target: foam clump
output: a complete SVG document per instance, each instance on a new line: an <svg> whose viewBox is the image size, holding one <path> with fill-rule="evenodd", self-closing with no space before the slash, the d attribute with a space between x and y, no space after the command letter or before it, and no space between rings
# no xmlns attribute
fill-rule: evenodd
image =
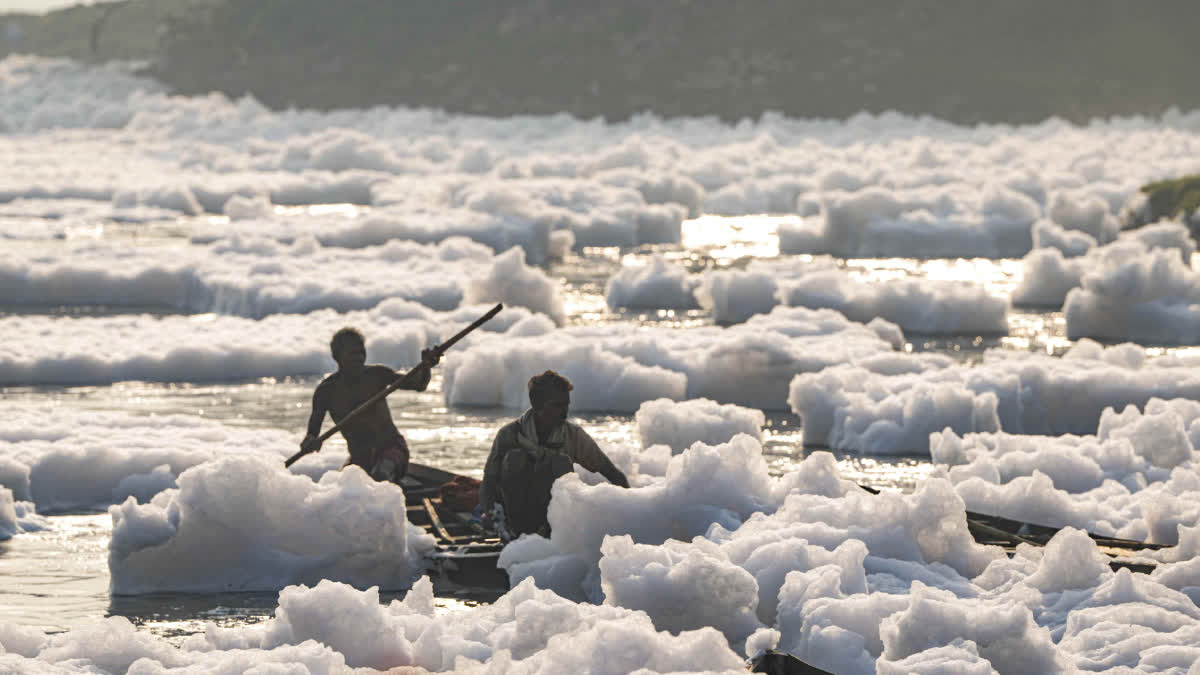
<svg viewBox="0 0 1200 675"><path fill-rule="evenodd" d="M1034 249L1052 248L1056 249L1066 258L1074 258L1085 254L1099 245L1095 237L1083 231L1067 229L1047 219L1043 219L1036 222L1033 227L1033 237Z"/></svg>
<svg viewBox="0 0 1200 675"><path fill-rule="evenodd" d="M1200 295L1200 279L1189 265L1196 247L1185 224L1174 222L1161 222L1123 233L1111 244L1086 248L1076 257L1067 257L1063 250L1078 254L1077 248L1052 240L1053 247L1036 249L1025 258L1023 279L1013 294L1014 304L1063 307L1069 339L1090 338L1114 340L1135 340L1143 343L1195 344L1200 341L1200 315L1194 309Z"/></svg>
<svg viewBox="0 0 1200 675"><path fill-rule="evenodd" d="M398 486L375 482L358 468L324 474L318 482L286 472L281 466L255 457L227 457L186 470L178 478L179 487L159 493L146 505L131 499L109 509L114 521L109 557L112 592L123 594L158 592L217 592L237 590L275 590L292 583L314 583L320 579L340 580L361 587L405 588L423 572L422 555L433 548L433 538L405 520L405 498Z"/></svg>
<svg viewBox="0 0 1200 675"><path fill-rule="evenodd" d="M1037 624L1029 608L1017 602L961 601L951 593L927 587L918 581L913 584L907 609L885 618L880 627L880 635L884 648L881 656L888 661L896 661L962 640L970 642L977 646L979 657L985 659L1000 673L1045 673L1060 672L1064 664L1053 644L1048 631Z"/></svg>
<svg viewBox="0 0 1200 675"><path fill-rule="evenodd" d="M1187 228L1180 223L1164 222L1121 233L1114 241L1101 245L1089 234L1065 228L1049 221L1040 221L1034 230L1036 246L1023 260L1022 278L1012 295L1013 304L1021 306L1061 307L1071 290L1082 286L1085 276L1108 274L1137 260L1155 260L1157 251L1171 252L1186 265L1196 248Z"/></svg>
<svg viewBox="0 0 1200 675"><path fill-rule="evenodd" d="M428 578L421 578L404 599L381 605L377 589L358 590L341 583L324 581L312 587L296 586L283 589L275 617L257 626L223 628L211 624L204 635L190 637L178 653L189 659L208 659L240 652L268 656L311 645L320 645L352 668L415 668L417 672L514 673L559 672L599 673L744 672L742 661L711 627L674 634L656 628L645 613L622 608L573 603L525 581L494 602L451 613L433 612L433 590Z"/></svg>
<svg viewBox="0 0 1200 675"><path fill-rule="evenodd" d="M562 339L561 331L487 343L451 354L446 364L443 392L448 405L502 407L518 410L528 406L527 382L534 375L552 368L572 381L576 392L572 398L572 409L579 411L632 411L644 401L659 398L681 399L686 395L686 376L654 365L644 365L630 357L615 353L587 340Z"/></svg>
<svg viewBox="0 0 1200 675"><path fill-rule="evenodd" d="M978 648L974 641L957 638L948 645L933 647L907 656L898 660L883 658L876 662L876 671L878 675L935 675L939 674L984 675L996 675L998 671L992 665L990 661L980 656Z"/></svg>
<svg viewBox="0 0 1200 675"><path fill-rule="evenodd" d="M279 646L273 649L236 649L224 650L179 648L162 638L139 630L125 617L110 617L103 620L83 624L68 631L47 635L33 629L22 630L10 624L0 626L0 644L6 651L0 653L0 665L14 672L91 673L128 673L153 674L193 670L207 672L249 672L259 669L284 669L305 672L348 672L346 657L328 647L311 640L300 644Z"/></svg>
<svg viewBox="0 0 1200 675"><path fill-rule="evenodd" d="M17 514L14 505L13 495L12 491L6 488L0 488L0 540L6 540L23 531L19 523Z"/></svg>
<svg viewBox="0 0 1200 675"><path fill-rule="evenodd" d="M758 314L767 314L777 305L834 309L853 321L866 323L878 318L897 324L903 331L929 335L984 334L1002 334L1007 332L1008 301L981 288L956 282L909 279L876 283L860 281L829 256L821 256L811 259L754 260L744 269L709 270L700 275L695 295L701 307L711 312L717 324L741 323Z"/></svg>
<svg viewBox="0 0 1200 675"><path fill-rule="evenodd" d="M429 245L399 240L363 249L328 248L310 237L286 244L259 237L230 236L205 244L190 243L143 247L105 241L60 247L43 255L0 255L0 287L7 288L10 303L29 305L93 305L167 308L190 313L212 312L255 319L277 314L303 314L326 308L342 312L374 308L389 298L404 298L443 312L463 305L501 301L545 313L561 323L563 311L559 288L540 271L527 265L521 248L497 255L484 246L460 237Z"/></svg>
<svg viewBox="0 0 1200 675"><path fill-rule="evenodd" d="M549 278L543 271L526 265L524 251L519 248L513 248L495 258L486 276L468 281L463 296L464 303L474 305L498 302L525 307L548 316L560 326L565 320L565 313L560 290L557 283Z"/></svg>
<svg viewBox="0 0 1200 675"><path fill-rule="evenodd" d="M1135 340L1142 343L1194 345L1200 343L1200 276L1172 250L1152 249L1146 255L1103 269L1090 271L1082 277L1080 287L1069 292L1063 306L1069 339L1085 337L1114 340Z"/></svg>
<svg viewBox="0 0 1200 675"><path fill-rule="evenodd" d="M642 558L634 544L656 546L673 539L695 544L702 555L717 558L707 563L671 553L663 554L683 566L699 564L717 569L732 564L750 572L757 586L771 582L777 591L787 571L863 559L867 552L884 557L925 562L939 561L964 573L978 574L997 553L976 545L968 533L962 503L946 483L936 483L914 496L869 495L837 477L831 455L814 452L796 471L775 479L767 474L760 443L744 434L716 447L697 443L671 459L664 477L634 482L635 487L625 491L608 485L589 486L570 474L554 484L549 515L552 532L548 545L539 537L525 538L507 548L500 559L514 580L530 576L569 597L598 597L597 570L602 584L636 585L643 582L619 582L641 566L603 563L608 554ZM774 620L776 591L756 591L745 611L761 611L763 620ZM738 623L738 639L745 638L756 627ZM849 537L861 542L843 551L837 547ZM628 545L610 544L610 537L630 536ZM833 556L808 549L812 545L835 551ZM863 586L851 578L843 580L848 589Z"/></svg>
<svg viewBox="0 0 1200 675"><path fill-rule="evenodd" d="M532 576L541 584L552 582L555 590L569 598L597 597L595 565L601 556L601 546L606 536L629 534L635 543L658 544L672 538L686 541L705 533L714 522L732 530L753 513L777 508L783 484L768 475L760 444L750 436L740 435L725 443L712 447L699 442L669 460L664 476L628 490L606 484L588 485L571 473L555 482L548 517L552 530L549 547L538 537L524 538L506 548L500 560L513 581ZM574 575L561 574L567 564Z"/></svg>
<svg viewBox="0 0 1200 675"><path fill-rule="evenodd" d="M0 258L0 284L11 289L10 302L19 304L163 307L191 313L211 312L255 318L281 313L305 313L324 308L346 311L372 308L390 297L403 297L439 310L452 310L461 304L465 288L477 269L493 263L491 250L464 239L452 239L433 246L397 241L373 247L353 250L323 246L309 237L287 245L259 237L232 236L208 244L181 243L152 247L137 247L117 241L78 244L37 256L11 254Z"/></svg>
<svg viewBox="0 0 1200 675"><path fill-rule="evenodd" d="M3 128L32 138L58 128L94 131L41 144L43 161L8 172L2 201L78 199L104 204L110 214L160 208L171 217L186 213L220 214L233 198L262 194L279 213L219 224L234 232L256 232L279 241L316 235L323 245L356 248L402 239L429 244L464 235L498 252L521 246L532 263L547 260L550 231L571 231L578 246L629 247L680 240L682 219L704 215L789 214L805 220L779 229L783 253L826 253L846 257L1019 257L1031 250L1033 223L1047 218L1106 244L1119 225L1114 212L1147 181L1191 170L1177 149L1189 141L1177 131L1191 123L1191 113L1155 119L1096 120L1080 126L1054 121L1004 129L1002 142L992 126L965 127L892 113L856 115L841 121L791 119L773 113L734 126L715 119L665 119L646 114L629 123L609 124L550 116L492 119L399 108L295 113L269 110L253 99L169 97L157 83L118 68L14 56L1 67ZM120 147L121 161L92 161L87 172L75 170L80 157L105 157L111 138L153 141ZM1113 144L1112 137L1135 134L1146 143ZM232 215L265 212L231 207ZM308 206L337 205L333 212Z"/></svg>
<svg viewBox="0 0 1200 675"><path fill-rule="evenodd" d="M445 201L435 180L417 186L411 182L392 183L382 181L376 174L362 201L371 203L372 209L364 215L352 214L348 217L339 217L291 214L250 221L237 220L222 228L218 232L249 232L286 242L298 236L312 236L326 246L361 248L382 245L394 239L433 245L454 238L466 238L498 253L517 247L523 249L530 263L540 264L555 256L556 246L554 236L570 230L551 231L551 221L533 217L483 211ZM303 203L327 189L310 174L293 177L287 199ZM194 240L216 237L201 230L192 236ZM438 204L438 208L430 208L431 203Z"/></svg>
<svg viewBox="0 0 1200 675"><path fill-rule="evenodd" d="M150 416L60 408L53 411L58 424L48 429L45 424L46 407L15 401L8 404L6 428L0 432L0 485L15 494L17 510L25 509L29 518L35 510L46 513L103 508L132 496L145 502L164 489L174 487L176 477L187 469L223 455L255 455L275 461L295 451L295 435L276 430L242 428L191 415Z"/></svg>
<svg viewBox="0 0 1200 675"><path fill-rule="evenodd" d="M503 554L514 588L493 603L451 612L436 612L430 580L419 578L404 599L381 604L378 590L325 580L284 588L274 618L256 626L210 626L178 647L134 630L124 619L110 619L53 636L0 624L1 663L20 668L36 663L149 672L170 668L249 668L257 664L296 663L338 671L349 668L418 668L433 672L739 672L744 654L772 646L832 672L1047 672L1124 667L1151 671L1185 666L1199 657L1200 611L1186 593L1171 587L1197 577L1188 565L1199 540L1191 530L1163 571L1151 576L1112 571L1092 540L1079 530L1065 529L1041 549L1021 545L1014 556L975 543L967 530L964 507L946 479L930 478L914 494L869 494L839 477L832 454L814 452L792 473L770 478L757 440L740 436L716 448L698 442L674 458L663 477L632 476L634 488L586 484L572 473L554 484L550 540L528 535L509 545ZM344 488L366 478L349 470L306 489L316 503L324 488ZM209 485L210 508L245 503ZM301 512L309 538L322 518ZM180 493L203 467L182 474ZM383 495L363 493L363 499L389 506ZM232 463L211 472L233 474Z"/></svg>
<svg viewBox="0 0 1200 675"><path fill-rule="evenodd" d="M269 218L275 212L268 195L261 194L255 195L243 195L237 194L232 196L225 203L222 209L223 213L232 220L248 220Z"/></svg>
<svg viewBox="0 0 1200 675"><path fill-rule="evenodd" d="M0 541L9 539L18 534L23 533L49 529L51 525L48 518L37 513L36 506L30 501L14 501L11 490L0 486Z"/></svg>
<svg viewBox="0 0 1200 675"><path fill-rule="evenodd" d="M878 317L894 323L907 333L930 335L987 335L1008 333L1008 301L978 286L956 282L907 279L882 283L867 283L856 280L846 270L825 270L782 283L777 293L785 305L815 308L827 307L843 313L849 320L866 323Z"/></svg>
<svg viewBox="0 0 1200 675"><path fill-rule="evenodd" d="M699 306L694 295L694 290L700 278L688 274L684 268L670 265L661 254L655 254L647 265L639 267L625 267L606 282L605 297L608 307L614 311L620 308L641 309L693 309Z"/></svg>
<svg viewBox="0 0 1200 675"><path fill-rule="evenodd" d="M751 574L717 555L708 554L698 547L671 540L657 546L636 544L627 536L606 537L601 548L600 572L605 603L625 608L642 610L649 614L657 628L675 633L710 626L719 630L732 642L743 641L760 626L756 616L758 589Z"/></svg>
<svg viewBox="0 0 1200 675"><path fill-rule="evenodd" d="M744 269L709 270L701 275L699 283L694 290L695 297L701 307L711 312L715 322L719 324L734 324L744 322L756 314L768 314L780 301L778 296L781 283L817 272L836 269L837 261L827 256L822 256L809 260L754 260Z"/></svg>
<svg viewBox="0 0 1200 675"><path fill-rule="evenodd" d="M554 260L562 260L566 258L574 248L575 244L575 235L569 230L555 230L549 234L548 258Z"/></svg>
<svg viewBox="0 0 1200 675"><path fill-rule="evenodd" d="M964 375L937 359L906 359L913 363L898 372L873 372L872 365L840 365L819 372L800 374L792 381L788 400L794 412L804 417L805 443L874 454L918 454L927 448L929 433L948 427L960 432L999 430L999 400L993 392L976 393L962 385Z"/></svg>
<svg viewBox="0 0 1200 675"><path fill-rule="evenodd" d="M1195 459L1195 442L1200 439L1200 405L1191 400L1151 398L1141 409L1128 405L1119 413L1109 407L1102 413L1096 434L1051 436L998 433L956 433L948 429L930 435L932 461L943 468L970 509L1055 527L1071 526L1104 535L1156 543L1177 544L1179 526L1194 522L1200 511L1194 504L1200 490L1200 468Z"/></svg>
<svg viewBox="0 0 1200 675"><path fill-rule="evenodd" d="M489 214L498 214L509 220L542 224L552 229L567 229L573 233L576 247L605 246L633 247L642 244L679 242L681 225L688 212L687 207L675 201L678 197L667 194L651 195L664 200L660 203L648 203L645 194L635 186L596 181L577 180L578 175L544 176L539 180L522 180L524 169L514 163L505 168L508 175L498 177L491 175L454 188L449 204ZM575 167L564 167L565 172L572 172Z"/></svg>
<svg viewBox="0 0 1200 675"><path fill-rule="evenodd" d="M656 399L642 404L634 416L643 449L658 444L668 445L676 455L697 441L712 446L727 441L737 434L745 434L761 441L765 416L761 411L730 404L723 405L706 399L699 399L677 402L666 399Z"/></svg>
<svg viewBox="0 0 1200 675"><path fill-rule="evenodd" d="M986 351L981 365L963 366L939 355L893 354L866 358L795 376L790 385L788 401L794 412L804 417L805 443L875 454L927 453L929 434L950 427L956 434L999 431L1018 434L1095 434L1102 411L1109 406L1143 405L1154 397L1188 396L1200 383L1194 376L1194 359L1186 356L1149 357L1146 349L1130 344L1104 347L1091 340L1080 340L1062 358L997 349Z"/></svg>
<svg viewBox="0 0 1200 675"><path fill-rule="evenodd" d="M451 405L500 406L519 410L527 404L526 385L528 378L550 367L564 374L575 384L573 410L635 412L643 402L660 398L677 400L700 398L767 410L786 410L787 384L796 373L818 371L828 366L893 351L902 335L894 325L879 320L867 325L851 322L833 310L810 310L803 308L778 308L767 315L730 328L701 327L682 330L660 327L634 327L625 325L573 326L557 330L531 330L528 334L511 339L481 341L448 356L444 386L445 400Z"/></svg>
<svg viewBox="0 0 1200 675"><path fill-rule="evenodd" d="M999 556L968 583L951 584L927 576L898 587L879 574L868 575L868 592L851 594L827 584L822 588L813 577L820 571L790 573L780 595L780 646L815 665L838 672L988 672L1011 673L1103 670L1120 666L1156 671L1156 664L1189 664L1200 652L1190 641L1199 627L1200 611L1183 595L1145 576L1122 571L1113 573L1093 542L1080 531L1065 530L1052 538L1045 551L1020 546L1014 558ZM868 570L881 564L867 557Z"/></svg>
<svg viewBox="0 0 1200 675"><path fill-rule="evenodd" d="M994 186L986 190L964 190L958 185L936 185L902 188L858 184L851 191L830 189L821 197L821 217L790 227L781 236L781 250L785 253L830 254L845 258L889 257L896 256L917 258L960 257L1004 258L1024 255L1031 247L1031 227L1040 215L1041 206L1029 197L1007 186Z"/></svg>
<svg viewBox="0 0 1200 675"><path fill-rule="evenodd" d="M92 317L17 315L0 318L0 328L19 334L40 334L45 339L11 342L0 349L0 384L103 384L131 380L159 382L201 382L327 373L337 368L329 351L328 339L343 326L357 327L367 339L368 360L403 370L419 363L421 350L445 340L489 309L486 305L468 305L446 312L436 312L414 302L391 297L370 310L341 313L323 309L304 314L274 314L258 320L225 315L159 316L144 314ZM464 346L492 334L510 330L531 317L528 309L510 306L462 342ZM109 345L103 355L97 354L95 344ZM517 330L527 332L531 323L527 321Z"/></svg>

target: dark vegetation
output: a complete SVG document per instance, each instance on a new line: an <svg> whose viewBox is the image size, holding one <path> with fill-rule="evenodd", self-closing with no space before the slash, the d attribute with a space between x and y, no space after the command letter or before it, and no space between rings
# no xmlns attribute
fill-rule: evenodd
<svg viewBox="0 0 1200 675"><path fill-rule="evenodd" d="M1191 222L1193 216L1200 207L1200 175L1191 175L1175 179L1159 181L1143 186L1140 190L1147 195L1146 211L1141 218L1141 222L1150 223L1166 218ZM1191 229L1194 239L1200 234L1194 224Z"/></svg>
<svg viewBox="0 0 1200 675"><path fill-rule="evenodd" d="M31 53L45 56L64 57L87 62L101 62L114 59L150 61L155 58L172 16L191 15L198 7L211 6L222 0L130 0L71 7L45 15L16 14L0 15L0 58L11 53Z"/></svg>
<svg viewBox="0 0 1200 675"><path fill-rule="evenodd" d="M1095 116L1159 114L1171 106L1200 108L1200 90L1192 73L1200 57L1200 2L1177 0L1136 3L1120 0L1009 0L983 3L958 0L892 0L888 2L807 0L400 0L129 0L20 19L21 39L4 41L0 52L23 51L85 59L140 58L151 62L151 72L179 93L252 93L269 106L336 107L399 104L492 115L560 112L620 119L645 110L664 115L716 115L726 119L757 117L769 109L801 117L843 117L862 110L928 114L958 122L1029 122L1057 116L1079 122Z"/></svg>

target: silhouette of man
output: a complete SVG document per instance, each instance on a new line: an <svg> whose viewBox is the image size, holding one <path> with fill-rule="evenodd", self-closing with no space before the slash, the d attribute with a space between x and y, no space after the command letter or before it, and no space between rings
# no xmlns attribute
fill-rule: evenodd
<svg viewBox="0 0 1200 675"><path fill-rule="evenodd" d="M486 464L480 492L480 505L483 513L491 516L502 539L508 540L524 533L550 534L547 516L551 488L555 479L571 471L573 462L601 474L611 483L628 488L628 480L583 429L567 420L572 385L566 378L551 369L530 379L528 389L531 407L518 419L502 427L496 435Z"/></svg>
<svg viewBox="0 0 1200 675"><path fill-rule="evenodd" d="M343 328L334 335L330 343L332 355L339 369L319 383L313 395L312 410L308 423L307 434L299 446L309 453L320 449L319 433L327 412L336 424L369 398L403 376L385 365L366 365L365 343L362 334L352 328ZM356 464L377 480L398 482L408 469L409 452L405 441L393 422L385 399L381 399L365 411L347 422L340 431L346 441L350 455L346 465ZM422 363L415 368L412 378L401 388L424 392L430 380L431 368L439 360L432 350L422 350Z"/></svg>

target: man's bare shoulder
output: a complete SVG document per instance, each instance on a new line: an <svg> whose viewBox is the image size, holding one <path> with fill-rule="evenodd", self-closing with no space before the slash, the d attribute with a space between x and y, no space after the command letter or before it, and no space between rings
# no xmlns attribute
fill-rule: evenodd
<svg viewBox="0 0 1200 675"><path fill-rule="evenodd" d="M339 378L339 373L335 372L327 376L318 383L314 392L314 397L326 396L330 395Z"/></svg>

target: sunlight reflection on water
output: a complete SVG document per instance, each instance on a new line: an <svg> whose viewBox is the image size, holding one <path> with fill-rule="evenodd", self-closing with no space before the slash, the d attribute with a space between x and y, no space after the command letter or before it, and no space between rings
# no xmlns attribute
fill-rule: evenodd
<svg viewBox="0 0 1200 675"><path fill-rule="evenodd" d="M107 614L125 615L145 629L173 640L201 631L209 620L222 625L254 624L270 617L277 603L277 594L178 595L113 598L108 597L107 545L111 529L111 517L103 513L53 516L51 530L22 535L0 547L0 619L58 629ZM681 245L652 245L625 252L615 248L590 248L545 266L549 275L561 279L568 326L624 323L685 329L713 324L709 314L700 310L612 311L604 300L605 283L624 266L646 265L654 252L696 274L710 267L741 266L754 259L779 257L778 224L803 220L796 216L703 217L684 222ZM21 399L93 411L117 411L145 415L191 414L243 427L284 430L301 440L317 376L213 384L124 382L101 387L27 387L0 389L0 399ZM519 414L517 410L448 408L442 400L440 371L425 393L400 392L388 399L395 421L408 439L415 461L479 478L496 429ZM946 353L968 363L981 360L985 349L996 348L1060 354L1069 347L1062 312L1018 309L1010 311L1008 336L908 337L907 350ZM1020 260L918 260L895 258L842 261L842 265L855 277L876 283L905 278L922 278L980 284L996 295L1008 295L1021 279ZM842 477L886 490L913 491L933 470L927 457L866 457L834 452ZM764 431L764 456L772 475L784 474L817 449L804 447L801 420L791 413L773 412ZM586 414L577 418L603 446L637 448L640 444L632 414ZM274 208L276 218L322 215L354 219L368 212L368 208L344 204ZM484 600L440 594L438 611L458 611ZM124 228L105 227L80 236L124 236ZM88 315L89 308L42 308L51 314ZM323 452L344 453L344 443L334 438ZM114 313L109 308L94 308L96 314ZM21 308L19 313L36 313L39 308ZM1194 348L1162 352L1200 351Z"/></svg>
<svg viewBox="0 0 1200 675"><path fill-rule="evenodd" d="M747 257L771 258L779 255L778 225L782 222L799 223L804 219L794 215L759 215L730 217L710 215L703 216L683 222L681 243L684 249L702 253L713 259L718 266L726 266L732 261Z"/></svg>

